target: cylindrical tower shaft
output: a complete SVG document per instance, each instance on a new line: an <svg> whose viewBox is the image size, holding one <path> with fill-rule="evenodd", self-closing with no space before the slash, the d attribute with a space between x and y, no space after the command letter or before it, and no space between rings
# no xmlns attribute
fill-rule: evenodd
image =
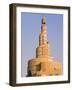
<svg viewBox="0 0 72 90"><path fill-rule="evenodd" d="M39 36L39 46L46 44L47 44L47 30L46 19L47 18L43 17L41 23L41 32Z"/></svg>
<svg viewBox="0 0 72 90"><path fill-rule="evenodd" d="M41 21L41 31L39 37L39 47L37 47L36 52L36 57L48 57L48 46L47 35L47 31L46 18L44 16Z"/></svg>

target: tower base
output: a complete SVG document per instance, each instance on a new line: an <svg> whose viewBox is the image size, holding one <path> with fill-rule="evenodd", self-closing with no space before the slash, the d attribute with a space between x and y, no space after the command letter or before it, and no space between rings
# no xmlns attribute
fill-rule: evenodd
<svg viewBox="0 0 72 90"><path fill-rule="evenodd" d="M41 58L37 58L35 59L29 60L28 65L28 75L26 76L46 76L57 75L61 75L62 73L62 67L60 63L61 62L58 62L51 59L53 58L45 58L41 57L43 58L39 57Z"/></svg>

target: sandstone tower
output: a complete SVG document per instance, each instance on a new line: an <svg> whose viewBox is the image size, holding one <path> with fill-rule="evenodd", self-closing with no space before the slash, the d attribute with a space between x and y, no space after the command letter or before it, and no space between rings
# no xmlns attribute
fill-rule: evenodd
<svg viewBox="0 0 72 90"><path fill-rule="evenodd" d="M62 68L61 63L55 60L53 60L53 57L52 59L51 54L49 50L49 43L47 39L47 31L46 18L44 17L42 17L41 26L41 32L39 36L39 45L36 49L36 58L32 59L28 61L27 76L47 76L51 75L49 76L54 75L61 75L62 73Z"/></svg>

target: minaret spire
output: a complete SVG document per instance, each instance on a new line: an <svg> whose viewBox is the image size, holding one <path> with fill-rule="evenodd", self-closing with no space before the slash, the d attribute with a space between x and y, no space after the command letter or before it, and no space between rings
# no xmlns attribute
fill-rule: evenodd
<svg viewBox="0 0 72 90"><path fill-rule="evenodd" d="M47 41L48 43L47 38L47 31L46 18L47 17L43 16L41 22L41 31L39 37L39 46L36 50L36 57L48 57L48 45Z"/></svg>
<svg viewBox="0 0 72 90"><path fill-rule="evenodd" d="M41 32L39 38L39 45L42 45L47 44L47 29L46 20L45 16L43 16L41 22Z"/></svg>

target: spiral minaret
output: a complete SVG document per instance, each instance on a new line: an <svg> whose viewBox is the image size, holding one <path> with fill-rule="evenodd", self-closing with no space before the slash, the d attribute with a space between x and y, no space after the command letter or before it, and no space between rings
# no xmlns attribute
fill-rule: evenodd
<svg viewBox="0 0 72 90"><path fill-rule="evenodd" d="M41 22L41 31L39 35L39 44L37 48L36 49L36 58L29 60L28 63L27 76L42 76L57 75L61 75L62 73L62 67L60 62L53 60L53 57L52 59L51 54L49 49L50 47L49 48L49 43L47 37L48 36L47 33L48 31L46 22L46 18L47 17L43 16Z"/></svg>

